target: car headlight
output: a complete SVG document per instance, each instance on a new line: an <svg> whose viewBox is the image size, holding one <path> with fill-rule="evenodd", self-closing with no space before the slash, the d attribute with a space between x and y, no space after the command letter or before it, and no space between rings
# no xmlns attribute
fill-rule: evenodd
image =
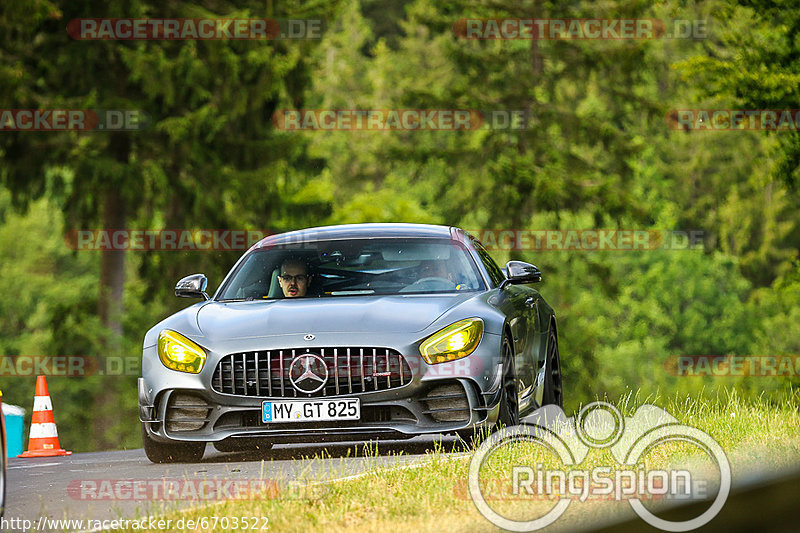
<svg viewBox="0 0 800 533"><path fill-rule="evenodd" d="M433 364L456 360L467 356L475 350L481 339L483 331L483 321L479 318L470 318L455 323L433 334L420 345L420 353L428 364Z"/></svg>
<svg viewBox="0 0 800 533"><path fill-rule="evenodd" d="M158 341L158 352L160 360L165 366L173 370L190 373L199 373L203 367L207 356L205 351L199 346L191 340L176 332L169 330L164 330L159 334Z"/></svg>

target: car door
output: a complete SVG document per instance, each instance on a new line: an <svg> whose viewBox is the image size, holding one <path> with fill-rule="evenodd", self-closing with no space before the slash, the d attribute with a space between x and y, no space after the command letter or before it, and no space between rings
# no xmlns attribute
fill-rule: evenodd
<svg viewBox="0 0 800 533"><path fill-rule="evenodd" d="M508 285L504 289L512 309L507 312L512 332L515 351L515 368L517 376L519 401L519 407L521 414L530 406L535 388L536 365L537 327L538 322L536 309L538 293L522 285Z"/></svg>

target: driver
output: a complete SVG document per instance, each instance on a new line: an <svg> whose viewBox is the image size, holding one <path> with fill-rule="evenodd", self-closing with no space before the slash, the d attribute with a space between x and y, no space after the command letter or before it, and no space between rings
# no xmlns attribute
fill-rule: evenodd
<svg viewBox="0 0 800 533"><path fill-rule="evenodd" d="M286 298L304 297L307 293L309 284L313 276L308 273L308 265L303 261L296 258L287 258L281 265L280 273L278 277L279 284Z"/></svg>
<svg viewBox="0 0 800 533"><path fill-rule="evenodd" d="M451 280L451 276L447 269L444 261L434 260L426 260L421 263L419 269L419 275L420 279L433 277Z"/></svg>

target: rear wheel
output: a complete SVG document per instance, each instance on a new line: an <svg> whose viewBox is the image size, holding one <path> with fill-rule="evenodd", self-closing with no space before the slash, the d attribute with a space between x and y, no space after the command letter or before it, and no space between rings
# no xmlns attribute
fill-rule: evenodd
<svg viewBox="0 0 800 533"><path fill-rule="evenodd" d="M190 442L164 443L153 440L147 433L144 423L141 426L143 444L145 452L149 460L155 463L188 462L198 462L202 459L205 449L205 442Z"/></svg>
<svg viewBox="0 0 800 533"><path fill-rule="evenodd" d="M553 404L563 408L563 398L561 372L560 360L557 335L555 328L551 325L550 331L548 337L547 354L545 364L545 374L543 400L543 405Z"/></svg>

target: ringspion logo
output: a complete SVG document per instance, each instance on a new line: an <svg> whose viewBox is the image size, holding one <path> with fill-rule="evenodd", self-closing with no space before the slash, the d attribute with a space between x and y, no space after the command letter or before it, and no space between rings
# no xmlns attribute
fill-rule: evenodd
<svg viewBox="0 0 800 533"><path fill-rule="evenodd" d="M582 409L576 417L568 418L558 406L548 405L521 420L520 425L502 429L488 437L479 447L471 459L468 477L468 491L477 509L493 525L506 530L524 532L539 530L555 522L574 501L584 501L594 496L628 502L636 514L652 526L669 531L688 531L702 526L714 518L725 504L731 487L731 465L721 446L708 434L697 428L682 424L662 408L646 404L638 408L632 417L625 417L612 405L605 402L593 402ZM718 490L710 506L695 517L682 521L671 521L660 518L642 504L643 500L660 499L705 499L709 483L702 472L693 472L686 468L655 469L644 467L644 458L660 445L681 442L697 447L714 462L719 474ZM513 464L510 479L512 497L528 496L537 499L557 500L556 504L530 520L509 517L502 507L492 508L484 490L487 486L481 474L496 467L491 458L501 450L524 445L541 448L544 452L555 456L562 466L553 469L542 464ZM602 464L591 469L581 467L592 449L608 449L616 464Z"/></svg>

